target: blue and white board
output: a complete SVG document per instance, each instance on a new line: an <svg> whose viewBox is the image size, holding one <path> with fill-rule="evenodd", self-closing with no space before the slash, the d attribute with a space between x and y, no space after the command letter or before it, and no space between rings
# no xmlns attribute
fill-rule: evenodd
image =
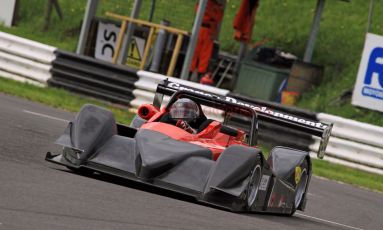
<svg viewBox="0 0 383 230"><path fill-rule="evenodd" d="M355 86L352 100L352 104L358 106L374 110L383 111L383 36L368 33L366 37L366 40L362 57Z"/></svg>

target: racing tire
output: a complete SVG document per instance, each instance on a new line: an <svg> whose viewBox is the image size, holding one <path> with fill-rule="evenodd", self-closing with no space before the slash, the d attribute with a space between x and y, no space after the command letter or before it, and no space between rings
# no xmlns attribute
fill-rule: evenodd
<svg viewBox="0 0 383 230"><path fill-rule="evenodd" d="M247 210L251 211L252 208L254 208L254 204L256 200L258 194L262 176L262 166L260 157L258 156L254 167L250 174L250 177L248 185L246 191L246 195L245 199Z"/></svg>
<svg viewBox="0 0 383 230"><path fill-rule="evenodd" d="M299 178L300 178L299 182L296 184L296 188L293 205L291 214L289 215L293 215L295 212L300 206L304 200L304 196L306 192L307 184L309 180L308 168L308 164L306 159L301 165L302 169L301 173Z"/></svg>

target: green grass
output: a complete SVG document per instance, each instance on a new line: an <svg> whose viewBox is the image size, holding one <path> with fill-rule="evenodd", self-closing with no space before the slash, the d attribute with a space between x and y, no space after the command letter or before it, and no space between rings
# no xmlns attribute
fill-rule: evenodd
<svg viewBox="0 0 383 230"><path fill-rule="evenodd" d="M24 84L10 80L0 77L0 92L7 94L13 95L33 101L48 105L52 107L57 108L63 109L67 111L74 112L78 112L84 104L89 103L97 105L108 108L113 112L115 116L117 121L126 124L130 124L134 114L130 113L127 108L96 100L91 98L79 96L71 93L62 89L52 88L48 87L46 88L42 88L32 85L28 84Z"/></svg>
<svg viewBox="0 0 383 230"><path fill-rule="evenodd" d="M78 112L82 105L86 103L90 103L102 106L112 110L116 117L116 120L125 124L129 124L134 114L127 111L127 108L123 108L109 103L104 103L97 100L72 94L64 90L49 87L45 88L42 88L31 85L21 83L6 79L0 77L0 92L13 95L33 101L42 103L53 107L62 109L73 112ZM382 176L361 171L319 160L313 160L313 170L315 175L339 181L374 190L383 192L383 176ZM263 152L269 152L269 148L263 148Z"/></svg>
<svg viewBox="0 0 383 230"><path fill-rule="evenodd" d="M323 80L320 86L303 95L298 106L309 110L328 113L364 122L371 123L382 126L383 124L383 118L382 113L365 109L353 107L350 103L350 99L338 102L338 98L344 91L352 89L355 83L356 78L364 43L369 7L369 1L352 1L349 3L334 0L326 2L313 58L313 63L325 65L325 72ZM316 5L316 1L285 0L278 1L273 0L269 1L262 1L257 18L258 20L254 32L254 39L259 40L266 38L272 39L269 45L281 48L303 57L312 21L313 13ZM379 22L383 20L383 9L382 5L383 1L379 0L373 18L372 33L383 34L383 27Z"/></svg>
<svg viewBox="0 0 383 230"><path fill-rule="evenodd" d="M43 31L45 9L48 1L42 0L21 0L19 3L19 15L17 27L9 28L1 26L0 30L12 34L34 40L66 50L73 51L75 50L79 33L81 26L81 19L85 11L86 1L59 1L64 15L64 20L60 21L55 11L52 15L52 21L48 31Z"/></svg>
<svg viewBox="0 0 383 230"><path fill-rule="evenodd" d="M313 171L314 175L346 183L354 185L360 187L371 189L377 191L383 192L383 176L358 170L343 166L335 164L330 163L326 161L320 160L313 160Z"/></svg>

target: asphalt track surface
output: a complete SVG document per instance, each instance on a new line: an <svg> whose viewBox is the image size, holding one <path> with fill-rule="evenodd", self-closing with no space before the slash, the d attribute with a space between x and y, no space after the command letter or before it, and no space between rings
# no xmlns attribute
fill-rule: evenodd
<svg viewBox="0 0 383 230"><path fill-rule="evenodd" d="M7 229L52 229L158 229L312 229L383 229L383 194L374 192L335 182L317 178L312 180L307 208L304 213L298 212L292 217L254 214L250 215L234 213L197 204L184 197L179 197L161 190L155 190L125 181L118 181L113 178L97 175L91 178L74 174L63 167L48 163L44 159L46 152L60 150L53 143L66 127L67 121L73 118L74 114L6 95L0 94L0 230Z"/></svg>

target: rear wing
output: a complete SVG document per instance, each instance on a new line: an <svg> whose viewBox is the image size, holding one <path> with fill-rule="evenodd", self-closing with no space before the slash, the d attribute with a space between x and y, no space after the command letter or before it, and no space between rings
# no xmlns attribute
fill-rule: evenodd
<svg viewBox="0 0 383 230"><path fill-rule="evenodd" d="M220 101L223 103L235 106L250 108L256 112L259 120L261 120L288 127L321 138L320 144L317 155L321 159L324 157L326 148L328 143L333 125L311 120L282 112L277 111L264 106L261 106L242 101L236 98L223 95L219 95L195 88L187 86L174 82L169 81L166 79L157 86L156 95L152 104L160 108L164 95L170 96L179 91L192 94L193 95L197 95L203 98L214 101Z"/></svg>

